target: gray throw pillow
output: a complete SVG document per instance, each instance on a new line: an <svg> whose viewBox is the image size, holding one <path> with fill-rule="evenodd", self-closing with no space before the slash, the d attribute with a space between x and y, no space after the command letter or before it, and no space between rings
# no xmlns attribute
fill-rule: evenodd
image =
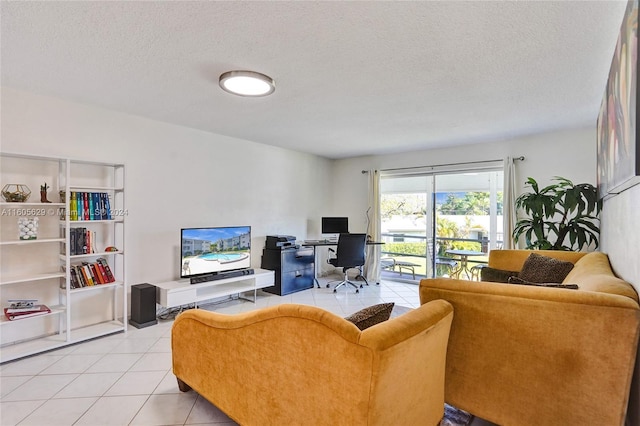
<svg viewBox="0 0 640 426"><path fill-rule="evenodd" d="M353 323L361 330L363 330L381 322L388 320L395 304L393 303L384 303L370 306L359 311L345 318L347 320Z"/></svg>
<svg viewBox="0 0 640 426"><path fill-rule="evenodd" d="M524 262L522 270L518 273L518 278L534 283L562 283L565 278L574 267L573 263L533 253Z"/></svg>
<svg viewBox="0 0 640 426"><path fill-rule="evenodd" d="M481 269L481 281L485 281L505 283L509 282L509 278L513 276L517 277L519 273L518 271L512 271L504 270L493 268L487 266Z"/></svg>

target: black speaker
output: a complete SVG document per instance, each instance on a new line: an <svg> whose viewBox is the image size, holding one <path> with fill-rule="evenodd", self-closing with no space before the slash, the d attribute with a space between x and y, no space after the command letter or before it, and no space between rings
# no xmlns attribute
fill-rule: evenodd
<svg viewBox="0 0 640 426"><path fill-rule="evenodd" d="M142 328L157 324L156 313L156 286L147 283L139 284L131 286L131 314L129 322L132 325L137 328Z"/></svg>

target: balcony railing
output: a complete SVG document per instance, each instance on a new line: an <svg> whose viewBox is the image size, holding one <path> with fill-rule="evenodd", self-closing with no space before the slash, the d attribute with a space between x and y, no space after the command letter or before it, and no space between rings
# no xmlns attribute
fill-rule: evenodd
<svg viewBox="0 0 640 426"><path fill-rule="evenodd" d="M426 277L447 275L450 270L436 266L436 273L432 274L433 262L430 258L431 249L426 246L431 237L422 235L395 233L381 233L382 239L385 243L382 247L382 258L394 258L397 263L406 263L414 265L411 270L415 271L416 279L420 279ZM490 241L486 238L475 239L463 238L456 238L436 236L435 241L435 256L456 258L446 254L446 250L454 248L477 251L482 251L487 256L474 256L468 260L469 268L479 264L486 264L490 245ZM402 271L397 268L385 276L391 277L391 273L396 275ZM495 242L497 247L501 246L503 240L499 239Z"/></svg>

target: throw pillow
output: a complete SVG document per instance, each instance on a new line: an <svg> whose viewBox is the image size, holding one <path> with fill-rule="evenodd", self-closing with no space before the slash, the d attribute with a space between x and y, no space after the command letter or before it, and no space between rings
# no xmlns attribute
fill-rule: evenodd
<svg viewBox="0 0 640 426"><path fill-rule="evenodd" d="M518 273L518 278L535 283L561 283L573 268L573 263L533 253L524 262L522 270Z"/></svg>
<svg viewBox="0 0 640 426"><path fill-rule="evenodd" d="M519 272L517 271L512 271L504 270L493 268L487 266L481 269L481 281L487 281L494 282L507 283L510 277L514 276L518 276Z"/></svg>
<svg viewBox="0 0 640 426"><path fill-rule="evenodd" d="M388 320L395 303L391 303L384 303L371 306L363 309L345 318L347 320L353 323L361 330L363 330L381 322Z"/></svg>
<svg viewBox="0 0 640 426"><path fill-rule="evenodd" d="M546 287L560 288L575 289L579 288L577 284L570 284L548 283L536 283L524 280L515 276L513 276L508 279L508 283L513 284L517 284L537 286Z"/></svg>

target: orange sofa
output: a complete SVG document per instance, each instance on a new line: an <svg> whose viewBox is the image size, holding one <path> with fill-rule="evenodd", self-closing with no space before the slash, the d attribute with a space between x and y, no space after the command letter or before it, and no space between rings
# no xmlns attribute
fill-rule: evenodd
<svg viewBox="0 0 640 426"><path fill-rule="evenodd" d="M444 366L449 332L453 314L452 306L444 301L433 301L409 312L361 331L352 323L329 312L313 306L286 304L235 315L226 315L200 310L191 310L178 315L172 329L172 343L173 370L182 391L194 390L242 425L438 425L444 410Z"/></svg>
<svg viewBox="0 0 640 426"><path fill-rule="evenodd" d="M578 290L439 278L422 280L419 288L421 304L440 298L449 301L455 309L446 362L445 398L448 403L500 425L598 425L624 425L638 341L640 314L637 293L630 284L614 276L606 255L600 252L586 253L548 251L536 251L536 253L573 262L574 266L563 284L578 284ZM488 265L497 269L519 271L531 251L521 250L495 250L490 252Z"/></svg>

